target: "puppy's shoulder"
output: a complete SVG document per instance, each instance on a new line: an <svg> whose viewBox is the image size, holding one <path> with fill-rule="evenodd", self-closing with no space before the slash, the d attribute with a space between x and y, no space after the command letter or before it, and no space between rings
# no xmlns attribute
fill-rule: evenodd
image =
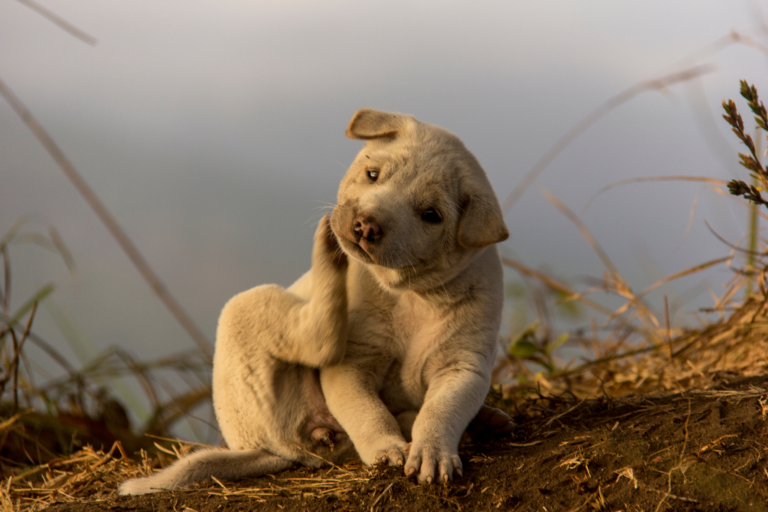
<svg viewBox="0 0 768 512"><path fill-rule="evenodd" d="M483 326L481 325L497 326L504 299L503 270L498 252L495 246L490 246L481 250L480 254L464 270L452 283L453 298L446 303L444 313L453 325L462 325Z"/></svg>

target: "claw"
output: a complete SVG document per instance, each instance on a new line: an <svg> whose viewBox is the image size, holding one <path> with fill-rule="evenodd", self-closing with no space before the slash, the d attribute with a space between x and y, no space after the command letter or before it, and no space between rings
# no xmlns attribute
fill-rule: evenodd
<svg viewBox="0 0 768 512"><path fill-rule="evenodd" d="M431 485L433 481L433 477L432 476L428 476L426 479L426 483L429 485Z"/></svg>
<svg viewBox="0 0 768 512"><path fill-rule="evenodd" d="M328 446L332 452L335 448L334 441L334 435L333 431L325 427L317 427L312 431L311 436L313 440L317 443Z"/></svg>

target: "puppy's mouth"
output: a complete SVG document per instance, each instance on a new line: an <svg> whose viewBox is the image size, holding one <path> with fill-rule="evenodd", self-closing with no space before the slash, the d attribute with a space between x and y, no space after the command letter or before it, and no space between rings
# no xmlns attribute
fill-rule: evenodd
<svg viewBox="0 0 768 512"><path fill-rule="evenodd" d="M339 239L343 247L351 256L355 256L359 259L365 263L372 264L376 264L376 262L373 258L360 244L349 239L345 237L340 237ZM362 242L364 243L364 239Z"/></svg>
<svg viewBox="0 0 768 512"><path fill-rule="evenodd" d="M350 256L355 258L365 264L374 265L402 272L410 273L417 273L426 265L426 260L418 260L398 265L396 261L392 261L391 257L379 247L374 244L368 244L366 240L362 239L358 243L346 237L339 237L341 248Z"/></svg>

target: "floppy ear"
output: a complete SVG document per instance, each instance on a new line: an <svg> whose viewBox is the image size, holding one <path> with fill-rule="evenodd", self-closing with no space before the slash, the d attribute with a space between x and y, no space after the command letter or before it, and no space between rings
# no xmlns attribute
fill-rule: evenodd
<svg viewBox="0 0 768 512"><path fill-rule="evenodd" d="M360 109L353 116L346 132L347 137L355 139L361 139L365 140L385 137L394 138L403 127L403 123L405 116L401 114L385 112L371 109Z"/></svg>
<svg viewBox="0 0 768 512"><path fill-rule="evenodd" d="M464 248L482 248L505 240L510 236L503 219L503 215L497 199L492 192L483 190L476 187L469 187L465 190L462 200L462 213L459 220L457 236L458 244ZM490 191L490 184L487 185Z"/></svg>

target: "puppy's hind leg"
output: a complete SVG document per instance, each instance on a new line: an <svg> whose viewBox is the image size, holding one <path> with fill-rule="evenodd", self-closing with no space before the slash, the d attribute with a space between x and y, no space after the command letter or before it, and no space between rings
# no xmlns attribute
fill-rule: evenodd
<svg viewBox="0 0 768 512"><path fill-rule="evenodd" d="M299 282L288 290L297 292L307 298L306 302L292 305L286 316L288 320L286 336L293 335L304 351L312 355L287 360L304 364L313 367L320 367L330 364L338 363L344 356L348 332L346 279L348 264L347 257L340 248L331 227L329 214L321 219L315 234L312 254L311 281L311 291L307 290L299 291L302 286Z"/></svg>
<svg viewBox="0 0 768 512"><path fill-rule="evenodd" d="M220 317L216 351L227 350L224 346L234 343L247 347L260 346L277 360L317 368L340 362L345 353L348 333L346 280L348 264L346 257L339 248L326 216L320 222L315 234L311 270L288 289L284 289L276 285L262 285L237 295L227 303Z"/></svg>
<svg viewBox="0 0 768 512"><path fill-rule="evenodd" d="M138 495L178 489L196 482L209 479L214 477L220 480L235 480L240 478L260 476L277 472L290 468L295 463L261 450L248 450L236 451L225 449L204 449L196 452L174 463L160 472L148 477L128 480L122 483L118 489L120 495Z"/></svg>
<svg viewBox="0 0 768 512"><path fill-rule="evenodd" d="M493 407L484 404L475 417L470 423L466 430L469 435L474 438L495 437L501 437L510 434L514 429L516 425L507 413L500 409Z"/></svg>

